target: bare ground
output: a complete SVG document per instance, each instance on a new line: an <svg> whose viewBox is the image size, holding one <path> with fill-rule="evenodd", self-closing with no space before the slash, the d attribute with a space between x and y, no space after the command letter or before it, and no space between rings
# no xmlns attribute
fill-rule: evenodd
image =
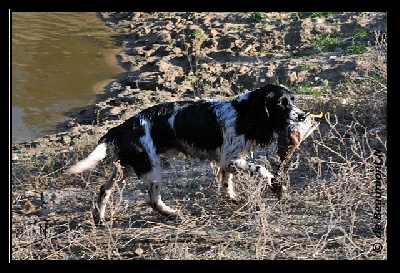
<svg viewBox="0 0 400 273"><path fill-rule="evenodd" d="M386 13L340 13L326 14L304 13L99 13L99 17L114 30L124 49L117 57L127 73L105 87L108 99L73 115L60 128L60 133L24 143L12 144L11 187L11 260L86 259L250 259L387 259L387 183L386 170L387 136ZM320 127L301 146L290 161L285 179L289 181L289 190L281 202L265 188L263 182L244 173L236 176L236 190L242 197L242 202L231 203L221 196L211 163L181 158L166 162L162 195L166 203L183 211L181 219L170 219L153 212L145 202L146 194L145 185L133 177L118 186L107 209L107 226L98 228L94 226L90 213L93 198L110 171L108 158L93 171L79 175L68 175L64 169L87 155L107 129L118 124L139 110L159 102L184 99L212 98L227 99L266 83L284 84L296 93L298 107L315 113L324 112ZM269 148L256 150L254 160L274 169L276 161L274 150Z"/></svg>

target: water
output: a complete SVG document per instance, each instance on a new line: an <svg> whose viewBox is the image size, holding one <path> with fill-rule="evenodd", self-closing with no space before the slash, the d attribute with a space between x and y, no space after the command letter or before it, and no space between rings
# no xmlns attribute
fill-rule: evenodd
<svg viewBox="0 0 400 273"><path fill-rule="evenodd" d="M124 71L118 64L115 56L121 49L118 45L114 35L94 13L85 12L63 13L37 12L12 12L11 17L11 79L11 99L12 109L11 116L12 142L19 142L33 139L57 132L57 126L72 110L81 109L96 102L100 97L104 96L104 87Z"/></svg>

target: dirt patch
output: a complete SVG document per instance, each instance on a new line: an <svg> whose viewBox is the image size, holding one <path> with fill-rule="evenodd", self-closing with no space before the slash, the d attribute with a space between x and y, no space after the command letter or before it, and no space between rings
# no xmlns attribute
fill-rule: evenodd
<svg viewBox="0 0 400 273"><path fill-rule="evenodd" d="M98 13L104 23L114 29L125 49L116 57L128 73L105 87L108 99L71 116L60 129L60 133L31 141L12 145L11 240L12 259L314 259L387 259L386 225L387 221L386 166L387 123L386 44L387 13L198 13L182 12L126 13ZM145 202L146 194L145 185L134 177L118 186L107 210L107 226L103 228L94 227L90 212L93 198L110 171L106 160L92 172L76 175L65 174L65 168L86 156L103 133L140 110L160 102L186 99L215 98L227 100L247 90L252 90L266 83L283 84L296 93L297 105L308 111L325 114L320 126L297 150L287 168L288 194L279 202L265 187L261 181L243 174L236 176L236 190L242 197L242 202L230 203L223 198L214 179L215 169L208 163L179 158L165 163L163 194L165 203L184 212L182 219L174 220L155 214ZM253 159L273 170L276 162L275 150L258 149Z"/></svg>

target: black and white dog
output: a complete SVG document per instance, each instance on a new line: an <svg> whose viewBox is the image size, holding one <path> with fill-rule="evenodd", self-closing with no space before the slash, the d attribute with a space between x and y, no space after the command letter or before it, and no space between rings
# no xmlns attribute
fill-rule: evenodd
<svg viewBox="0 0 400 273"><path fill-rule="evenodd" d="M169 157L181 153L194 158L208 159L217 163L219 170L219 180L227 197L234 200L238 199L233 187L232 180L233 174L237 168L256 174L265 179L266 183L271 187L271 180L274 176L264 166L248 163L245 159L257 145L263 146L269 144L277 134L287 134L287 129L291 123L304 121L307 115L293 104L294 98L284 86L266 85L253 91L245 93L230 101L209 100L168 102L153 106L136 114L120 125L109 130L99 141L97 146L89 156L69 169L70 173L77 173L94 168L99 161L105 158L107 145L113 144L115 156L113 175L101 186L96 205L93 209L93 217L96 224L103 220L106 204L116 183L128 177L134 171L138 177L146 181L149 195L149 203L153 209L160 213L172 216L179 215L178 211L167 206L162 200L160 195L162 179L161 157ZM283 160L287 155L287 146L291 144L286 135L278 138L278 147L286 146L277 150Z"/></svg>

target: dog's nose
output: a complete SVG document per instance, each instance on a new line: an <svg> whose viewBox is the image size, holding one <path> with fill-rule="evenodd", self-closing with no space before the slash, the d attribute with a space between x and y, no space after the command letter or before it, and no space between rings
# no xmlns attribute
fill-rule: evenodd
<svg viewBox="0 0 400 273"><path fill-rule="evenodd" d="M306 118L308 114L307 114L303 112L302 112L298 114L298 121L304 121Z"/></svg>

